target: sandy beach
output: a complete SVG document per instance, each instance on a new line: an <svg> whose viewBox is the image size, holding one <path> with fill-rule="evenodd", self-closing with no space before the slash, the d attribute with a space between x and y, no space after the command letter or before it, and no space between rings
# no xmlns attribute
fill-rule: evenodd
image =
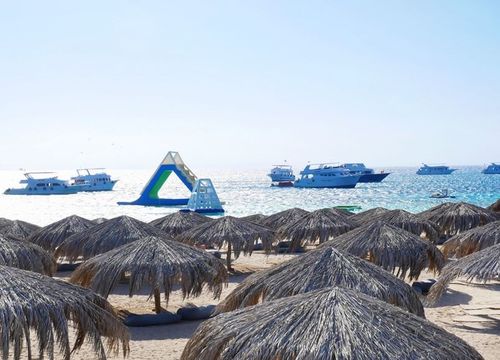
<svg viewBox="0 0 500 360"><path fill-rule="evenodd" d="M468 285L460 281L454 281L448 291L434 307L426 307L425 311L427 319L463 339L477 350L487 360L497 359L500 346L500 282L490 282L483 285L478 284ZM179 359L186 343L201 321L183 321L179 323L163 326L158 326L129 328L131 338L129 359L165 359L172 360ZM228 285L222 292L221 299L231 292L249 273L272 266L292 258L297 255L271 255L267 256L261 253L255 253L251 256L242 256L234 262L235 269L243 274L230 276ZM129 298L127 284L121 284L108 299L117 309L122 309L138 313L152 313L154 303L152 299L148 299L148 289L144 289L140 295ZM188 303L199 305L217 304L219 300L215 299L207 292L196 298L183 300L181 292L177 290L171 295L168 310L174 312L179 308ZM87 344L83 349L74 354L74 359L90 359L94 356ZM56 277L67 280L71 273L58 273ZM426 279L436 277L431 273L423 273L419 279ZM116 356L110 354L108 359L121 359L122 355Z"/></svg>

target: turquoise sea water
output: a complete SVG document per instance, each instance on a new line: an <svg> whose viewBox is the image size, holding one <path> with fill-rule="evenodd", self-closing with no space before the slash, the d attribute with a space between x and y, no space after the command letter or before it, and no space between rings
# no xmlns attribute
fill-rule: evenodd
<svg viewBox="0 0 500 360"><path fill-rule="evenodd" d="M198 175L212 178L220 198L226 203L224 207L229 215L242 216L257 213L269 214L292 207L300 207L311 210L338 205L359 205L364 210L378 206L394 209L399 208L414 212L418 212L446 201L464 201L483 206L487 206L500 198L500 175L484 175L480 173L481 167L462 167L453 174L445 176L419 176L415 174L416 168L406 168L384 169L392 173L380 184L359 184L353 189L314 189L272 188L266 175L267 169L247 171L197 171ZM177 208L164 208L129 206L119 206L115 202L135 200L151 175L151 170L109 170L112 176L120 180L112 192L94 193L84 193L60 196L14 196L0 195L0 217L25 220L40 225L45 225L68 215L75 214L91 219L99 217L109 218L125 214L147 221L178 210ZM0 171L0 188L2 192L9 187L16 187L23 174L18 171ZM189 195L178 181L171 181L163 193L168 196L184 197ZM448 189L457 199L430 199L430 194L441 189ZM60 178L69 178L73 172L60 171Z"/></svg>

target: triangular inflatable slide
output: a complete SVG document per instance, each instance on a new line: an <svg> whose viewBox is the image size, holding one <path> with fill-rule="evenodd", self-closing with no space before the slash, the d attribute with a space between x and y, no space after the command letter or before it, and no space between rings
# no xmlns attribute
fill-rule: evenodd
<svg viewBox="0 0 500 360"><path fill-rule="evenodd" d="M189 199L164 199L159 197L158 193L168 178L172 173L176 174L189 191L192 192L197 178L191 170L186 165L183 161L178 152L170 151L165 157L149 181L144 188L139 198L132 202L118 202L119 205L130 205L153 206L179 206L188 204Z"/></svg>

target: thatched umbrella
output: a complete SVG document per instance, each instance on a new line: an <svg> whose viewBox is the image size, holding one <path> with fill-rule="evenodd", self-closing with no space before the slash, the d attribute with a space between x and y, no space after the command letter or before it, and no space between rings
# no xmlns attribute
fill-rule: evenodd
<svg viewBox="0 0 500 360"><path fill-rule="evenodd" d="M6 223L0 224L0 234L9 235L13 236L20 239L25 239L29 238L32 234L40 229L40 227L36 225L26 222L19 220L13 220L15 221L10 221Z"/></svg>
<svg viewBox="0 0 500 360"><path fill-rule="evenodd" d="M99 217L101 218L97 218L90 220L96 224L100 224L108 220L107 218Z"/></svg>
<svg viewBox="0 0 500 360"><path fill-rule="evenodd" d="M254 214L247 216L239 218L241 219L250 222L259 224L263 224L263 222L266 218L267 220L267 216L262 214Z"/></svg>
<svg viewBox="0 0 500 360"><path fill-rule="evenodd" d="M145 282L151 286L155 301L155 309L156 313L161 313L160 292L164 292L167 303L174 284L180 284L184 298L199 296L205 284L213 293L215 299L220 296L223 284L227 281L227 272L222 262L212 255L203 250L171 240L155 237L146 237L92 258L80 265L73 274L70 281L92 289L106 298L126 273L129 279L129 297L140 290Z"/></svg>
<svg viewBox="0 0 500 360"><path fill-rule="evenodd" d="M179 241L193 245L213 246L220 249L227 244L227 254L226 258L228 270L231 270L231 252L233 251L237 259L241 252L251 254L255 244L260 239L265 251L270 251L272 246L272 241L274 234L272 230L266 227L230 216L226 216L198 226L181 234L177 238Z"/></svg>
<svg viewBox="0 0 500 360"><path fill-rule="evenodd" d="M203 224L212 220L212 219L206 216L199 214L195 212L179 212L181 211L153 220L149 224L163 231L172 237L175 237L180 234L196 226Z"/></svg>
<svg viewBox="0 0 500 360"><path fill-rule="evenodd" d="M219 359L259 359L264 360L287 359L395 359L482 359L481 355L472 347L456 336L422 318L379 300L353 290L339 287L335 287L279 299L247 308L218 315L202 323L187 343L182 355L181 360L202 359L206 360Z"/></svg>
<svg viewBox="0 0 500 360"><path fill-rule="evenodd" d="M444 257L434 244L430 243L411 233L389 224L378 221L353 230L328 242L328 244L334 246L342 251L364 258L380 266L385 269L394 273L401 278L405 278L407 274L410 279L418 278L421 271L426 268L434 271L438 271L444 266Z"/></svg>
<svg viewBox="0 0 500 360"><path fill-rule="evenodd" d="M407 284L390 273L373 264L358 257L348 254L344 254L331 246L324 246L274 267L252 274L241 283L218 305L217 312L226 312L264 302L298 294L314 291L333 286L339 286L352 289L398 306L418 315L424 317L424 309L415 291Z"/></svg>
<svg viewBox="0 0 500 360"><path fill-rule="evenodd" d="M10 266L26 270L33 271L52 276L56 269L56 263L54 257L40 247L27 241L0 234L0 265Z"/></svg>
<svg viewBox="0 0 500 360"><path fill-rule="evenodd" d="M291 249L296 248L306 243L314 244L317 240L322 243L334 237L345 233L353 229L355 226L349 218L342 214L338 214L331 209L320 209L305 215L293 223L281 227L277 233L277 239L287 239L291 241Z"/></svg>
<svg viewBox="0 0 500 360"><path fill-rule="evenodd" d="M391 210L381 207L377 207L355 214L353 217L354 222L360 226L367 224L367 223L372 221L375 217L380 215L391 211Z"/></svg>
<svg viewBox="0 0 500 360"><path fill-rule="evenodd" d="M500 243L486 248L480 251L476 252L452 262L450 262L444 267L438 280L431 288L427 297L430 303L436 302L446 290L451 281L459 277L463 278L468 282L478 281L484 283L490 280L500 279Z"/></svg>
<svg viewBox="0 0 500 360"><path fill-rule="evenodd" d="M149 236L166 237L167 235L162 231L148 224L128 216L119 216L100 224L96 225L91 228L73 235L69 237L60 245L55 254L56 258L65 257L70 261L76 261L80 256L84 259L88 259L96 255L101 254L137 240Z"/></svg>
<svg viewBox="0 0 500 360"><path fill-rule="evenodd" d="M455 256L458 257L463 257L475 252L496 244L500 243L500 220L498 221L492 222L486 225L474 228L456 235L449 239L443 244L442 251L445 257Z"/></svg>
<svg viewBox="0 0 500 360"><path fill-rule="evenodd" d="M305 215L309 213L308 211L298 208L293 208L286 210L282 211L269 216L261 224L272 229L277 230L284 225L288 224L293 223Z"/></svg>
<svg viewBox="0 0 500 360"><path fill-rule="evenodd" d="M91 221L76 215L73 215L48 225L33 233L28 240L38 245L44 249L51 252L55 251L58 246L67 238L72 235L88 229L96 225L96 224Z"/></svg>
<svg viewBox="0 0 500 360"><path fill-rule="evenodd" d="M489 206L488 206L487 210L488 209L494 212L499 213L500 211L500 199L497 200L497 201Z"/></svg>
<svg viewBox="0 0 500 360"><path fill-rule="evenodd" d="M431 221L437 225L442 236L452 236L475 227L484 225L490 222L496 221L498 217L493 211L474 205L462 202L456 203L447 202L420 213L418 215L424 219Z"/></svg>
<svg viewBox="0 0 500 360"><path fill-rule="evenodd" d="M395 226L432 241L437 240L439 236L437 225L430 221L422 218L416 215L406 211L397 209L383 212L377 215L373 216L371 222L378 221L382 221Z"/></svg>
<svg viewBox="0 0 500 360"><path fill-rule="evenodd" d="M96 359L106 359L106 353L100 337L107 337L108 349L113 350L117 354L121 343L124 355L128 354L128 346L129 336L126 328L117 317L112 307L105 299L89 290L39 274L10 267L0 266L0 345L0 351L3 359L7 359L10 352L14 359L20 359L22 350L25 346L29 360L33 358L32 352L38 351L38 357L42 359L46 353L51 360L54 356L54 352L60 351L63 359L69 360L72 353L80 348L87 341L92 344ZM71 328L76 332L75 343L70 346L69 333ZM32 340L36 341L38 350L32 349Z"/></svg>

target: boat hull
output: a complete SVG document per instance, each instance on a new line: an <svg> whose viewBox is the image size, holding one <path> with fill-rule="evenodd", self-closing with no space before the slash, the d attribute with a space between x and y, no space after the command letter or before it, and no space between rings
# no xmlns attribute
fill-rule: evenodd
<svg viewBox="0 0 500 360"><path fill-rule="evenodd" d="M372 174L365 174L360 177L359 183L377 183L382 181L391 173L374 173Z"/></svg>
<svg viewBox="0 0 500 360"><path fill-rule="evenodd" d="M109 182L103 183L84 184L78 185L74 185L72 186L78 187L78 191L85 192L89 192L108 191L112 191L114 187L118 180L114 180Z"/></svg>
<svg viewBox="0 0 500 360"><path fill-rule="evenodd" d="M322 179L321 177L311 178L313 179L305 178L301 178L295 182L294 186L298 188L354 188L359 181L360 176L338 176L334 179L330 178L326 179Z"/></svg>
<svg viewBox="0 0 500 360"><path fill-rule="evenodd" d="M44 196L51 195L68 195L75 194L80 190L70 187L63 189L51 189L49 188L45 190L41 189L31 190L25 188L23 189L9 189L5 190L4 195L30 195L37 196L46 195Z"/></svg>
<svg viewBox="0 0 500 360"><path fill-rule="evenodd" d="M449 175L453 173L457 169L450 169L448 170L443 170L439 172L431 172L419 170L415 173L418 175L425 175L429 176L434 175Z"/></svg>

